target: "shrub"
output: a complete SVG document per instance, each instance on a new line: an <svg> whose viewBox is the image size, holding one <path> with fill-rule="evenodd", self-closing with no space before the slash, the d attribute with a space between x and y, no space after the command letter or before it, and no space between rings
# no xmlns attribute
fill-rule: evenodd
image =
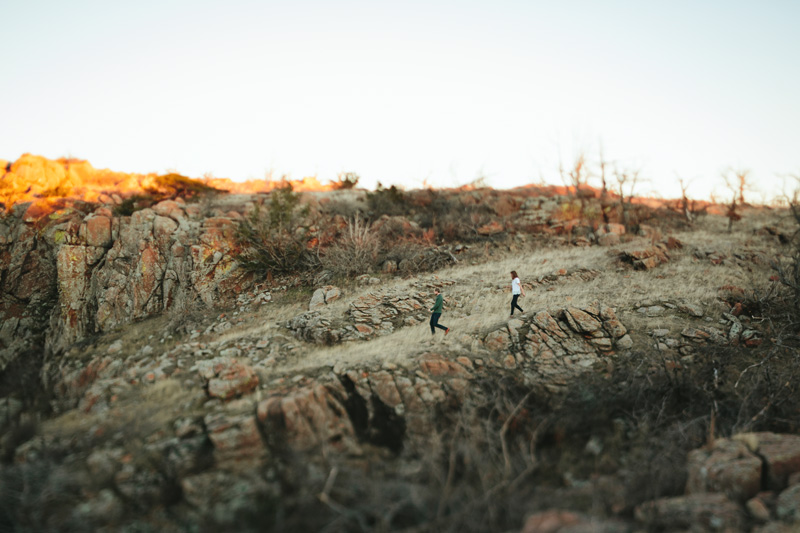
<svg viewBox="0 0 800 533"><path fill-rule="evenodd" d="M296 220L296 209L300 201L300 194L293 192L293 187L290 182L285 181L270 193L270 207L268 212L270 229L275 230L283 230L288 229L289 224Z"/></svg>
<svg viewBox="0 0 800 533"><path fill-rule="evenodd" d="M411 240L405 240L395 243L387 250L383 253L382 261L394 261L398 266L399 270L405 273L432 272L455 262L455 258L449 251L427 245L417 241Z"/></svg>
<svg viewBox="0 0 800 533"><path fill-rule="evenodd" d="M369 226L356 215L348 224L344 234L335 244L328 249L322 259L322 266L337 275L344 277L352 277L369 272L376 266L379 247L379 240L370 230Z"/></svg>
<svg viewBox="0 0 800 533"><path fill-rule="evenodd" d="M171 173L155 177L154 185L145 190L150 194L163 198L177 198L175 197L189 198L203 194L218 191L215 188L200 181L189 178L176 173Z"/></svg>
<svg viewBox="0 0 800 533"><path fill-rule="evenodd" d="M114 208L114 214L118 216L130 216L135 212L150 206L155 203L155 199L149 195L134 195L122 201L122 203Z"/></svg>
<svg viewBox="0 0 800 533"><path fill-rule="evenodd" d="M778 272L778 279L781 284L788 289L791 297L791 307L794 319L794 329L800 328L800 189L797 189L789 200L789 207L792 217L797 224L797 228L790 242L792 248L790 253L791 255L788 265L784 265L781 261L776 259L771 266Z"/></svg>
<svg viewBox="0 0 800 533"><path fill-rule="evenodd" d="M259 206L239 223L236 235L240 250L237 256L237 260L245 270L259 273L263 275L292 274L318 270L320 262L316 251L309 248L307 239L304 238L304 228L299 227L297 220L298 213L296 208L299 202L299 195L293 192L291 184L286 184L271 193L270 207L265 217Z"/></svg>
<svg viewBox="0 0 800 533"><path fill-rule="evenodd" d="M345 173L340 173L337 178L337 181L333 183L333 188L336 190L347 190L352 189L356 186L360 179L360 177L354 172L347 172Z"/></svg>
<svg viewBox="0 0 800 533"><path fill-rule="evenodd" d="M379 182L375 191L367 193L367 202L370 215L373 220L385 214L390 216L405 215L409 214L410 208L408 195L393 185L387 190Z"/></svg>

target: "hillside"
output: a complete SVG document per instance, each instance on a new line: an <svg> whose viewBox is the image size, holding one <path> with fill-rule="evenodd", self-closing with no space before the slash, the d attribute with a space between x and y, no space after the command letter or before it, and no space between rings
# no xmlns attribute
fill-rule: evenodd
<svg viewBox="0 0 800 533"><path fill-rule="evenodd" d="M800 528L800 406L796 294L779 280L773 264L796 261L795 222L786 209L746 206L730 232L723 208L704 205L689 222L676 202L633 202L623 207L613 195L553 188L400 191L396 189L305 191L278 182L259 192L236 193L180 176L122 190L110 180L83 197L79 180L46 195L22 186L21 170L12 185L29 196L5 200L0 223L0 457L0 531L726 531L789 532ZM527 295L519 301L526 313L509 316L511 270L519 272ZM451 329L432 336L428 324L436 288L446 297L441 322ZM26 156L27 172L52 178L65 164Z"/></svg>

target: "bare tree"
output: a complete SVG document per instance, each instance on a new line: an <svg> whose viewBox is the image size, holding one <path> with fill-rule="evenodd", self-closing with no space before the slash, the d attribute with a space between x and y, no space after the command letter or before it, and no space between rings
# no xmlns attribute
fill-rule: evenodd
<svg viewBox="0 0 800 533"><path fill-rule="evenodd" d="M621 169L615 165L614 172L616 191L619 197L619 202L622 221L628 231L630 228L630 205L637 185L640 179L640 175L641 169Z"/></svg>
<svg viewBox="0 0 800 533"><path fill-rule="evenodd" d="M686 180L677 174L678 181L681 191L680 209L687 221L690 225L694 223L696 214L695 200L690 200L688 197L688 189L693 180Z"/></svg>
<svg viewBox="0 0 800 533"><path fill-rule="evenodd" d="M579 200L580 204L580 211L579 216L582 218L584 214L586 199L580 191L588 186L588 182L591 176L586 161L585 155L582 150L576 156L571 168L569 170L565 169L563 162L559 158L559 171L562 181L575 198Z"/></svg>
<svg viewBox="0 0 800 533"><path fill-rule="evenodd" d="M605 160L602 142L599 145L599 163L601 186L601 199L600 197L602 215L604 224L608 224L610 222L609 217L609 212L611 209L609 198L608 185L606 171L609 162Z"/></svg>
<svg viewBox="0 0 800 533"><path fill-rule="evenodd" d="M738 206L745 203L744 196L745 191L751 190L747 181L750 170L741 168L737 169L727 168L721 175L725 183L727 188L732 194L731 200L726 215L728 218L728 232L732 231L733 222L740 220L741 216L737 210Z"/></svg>

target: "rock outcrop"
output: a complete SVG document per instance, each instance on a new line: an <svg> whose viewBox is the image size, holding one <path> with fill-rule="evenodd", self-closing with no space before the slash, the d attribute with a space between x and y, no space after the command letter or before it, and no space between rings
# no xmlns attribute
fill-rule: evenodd
<svg viewBox="0 0 800 533"><path fill-rule="evenodd" d="M573 307L547 311L543 310L521 319L509 319L506 325L487 334L483 339L484 346L491 351L510 354L504 361L505 366L511 368L520 367L533 369L544 385L556 392L568 384L570 378L613 355L616 350L628 350L633 344L625 326L618 319L613 309L595 302L586 308L580 309Z"/></svg>
<svg viewBox="0 0 800 533"><path fill-rule="evenodd" d="M93 207L86 204L56 206L51 213L28 215L33 206L20 205L15 211L17 215L0 222L6 243L0 247L3 287L0 308L3 324L0 330L0 368L29 343L46 334L45 344L49 353L59 352L87 336L108 331L130 322L170 311L186 312L196 305L203 307L235 302L238 295L251 284L238 268L235 259L235 215L228 213L206 215L200 205L184 203L180 198L176 201L167 200L125 216L116 215L112 206Z"/></svg>

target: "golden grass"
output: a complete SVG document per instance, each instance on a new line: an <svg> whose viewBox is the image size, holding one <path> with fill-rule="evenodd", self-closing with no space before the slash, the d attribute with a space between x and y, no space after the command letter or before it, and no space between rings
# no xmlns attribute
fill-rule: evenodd
<svg viewBox="0 0 800 533"><path fill-rule="evenodd" d="M338 365L350 366L371 363L407 364L426 351L454 351L469 353L488 332L505 327L509 315L511 270L517 270L524 284L559 270L591 269L600 272L593 280L568 279L525 290L527 295L518 301L528 316L542 310L553 310L570 306L583 307L594 301L613 307L634 336L645 337L650 330L663 327L674 331L690 319L676 311L666 310L663 317L646 317L636 311L637 307L668 302L701 304L708 315L717 318L722 311L716 303L720 287L728 285L749 289L765 289L769 283L769 265L748 263L740 267L735 261L715 266L709 260L694 258L694 250L717 251L730 257L736 252L757 251L770 258L780 251L776 240L756 232L765 226L782 222L782 212L759 208L735 226L732 233L727 233L727 218L710 215L701 219L692 230L673 234L685 244L684 250L671 252L671 261L650 271L635 271L619 262L619 252L643 249L653 245L648 238L628 236L621 245L614 247L551 246L514 252L497 252L481 264L458 263L431 274L406 279L383 276L379 285L350 285L342 287L340 299L320 309L320 313L334 320L343 319L353 300L371 293L412 293L441 281L454 282L443 287L446 305L440 322L452 328L446 339L440 330L432 338L427 321L434 294L422 302L424 307L418 314L425 319L420 325L402 327L391 334L367 341L349 342L329 347L294 341L300 348L270 369L270 374L283 375ZM234 326L222 334L212 333L197 340L220 345L290 333L279 324L307 311L309 295L300 300L280 299L228 318ZM165 319L154 319L127 327L123 333L110 336L100 345L103 350L116 338L124 339L123 353L131 353L147 342L147 331L161 331L166 324ZM173 342L153 346L166 351Z"/></svg>
<svg viewBox="0 0 800 533"><path fill-rule="evenodd" d="M708 259L697 259L692 255L695 248L717 251L729 255L751 248L769 255L777 251L774 243L752 233L754 227L761 227L773 219L767 217L750 224L751 231L727 233L726 219L708 216L698 230L675 234L687 247L673 253L671 261L650 271L635 271L618 263L618 251L643 249L652 245L648 238L634 238L618 247L556 247L515 254L504 254L487 263L476 265L457 264L439 271L433 276L422 276L423 281L436 277L457 282L443 288L446 303L441 322L452 329L447 339L438 331L432 344L427 322L411 327L405 327L389 335L365 342L351 342L331 347L308 346L305 352L274 372L296 372L326 366L388 362L403 365L422 352L452 349L469 351L464 334L476 340L490 331L504 327L510 310L510 271L516 269L524 283L560 269L588 268L601 272L591 281L569 280L526 290L527 295L519 302L529 316L538 311L557 309L569 306L584 307L595 300L612 307L640 340L652 329L663 327L675 331L691 319L677 311L667 309L662 317L646 317L636 311L637 307L668 302L701 304L709 317L717 318L722 311L715 303L721 286L730 285L745 288L765 288L769 283L769 266L750 263L740 266L735 263L714 266ZM369 287L348 294L322 311L331 316L343 315L352 299L377 289ZM399 292L407 291L417 280L386 280L377 288Z"/></svg>
<svg viewBox="0 0 800 533"><path fill-rule="evenodd" d="M74 409L42 423L42 433L56 437L68 439L74 436L83 437L91 432L100 436L111 436L118 432L146 436L172 422L178 413L184 416L192 415L182 407L197 395L197 391L187 389L176 379L169 378L149 386L137 387L122 394L119 400L111 404L110 411L100 410L90 413L86 413L79 409ZM165 409L164 406L172 406L172 409Z"/></svg>

